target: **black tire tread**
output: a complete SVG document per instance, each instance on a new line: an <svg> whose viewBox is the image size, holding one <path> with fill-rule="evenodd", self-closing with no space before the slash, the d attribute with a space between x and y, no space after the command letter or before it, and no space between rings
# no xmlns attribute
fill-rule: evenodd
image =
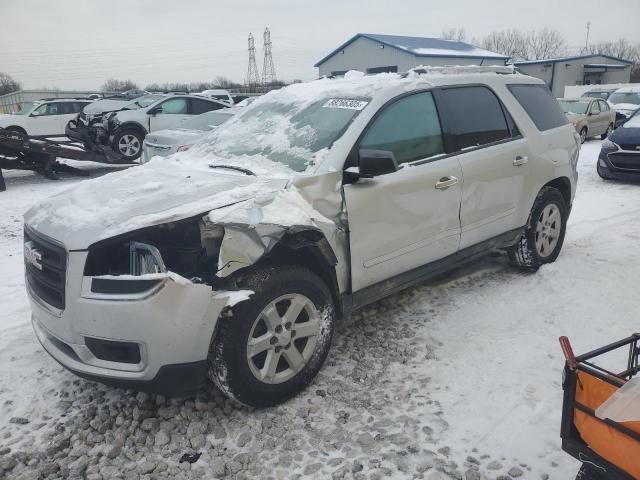
<svg viewBox="0 0 640 480"><path fill-rule="evenodd" d="M330 291L320 277L306 268L296 264L274 264L266 263L238 275L233 280L233 288L251 290L255 292L251 298L234 306L230 318L220 318L217 331L212 341L209 356L209 377L218 388L229 397L242 404L252 407L260 408L274 405L284 401L300 392L313 380L323 364L328 353L332 338L335 319L335 309ZM317 297L323 297L325 313L328 319L328 331L321 338L312 357L300 373L286 382L273 386L259 383L249 371L250 378L243 378L237 362L242 362L244 358L244 349L238 347L242 322L254 323L255 317L263 307L267 299L272 299L284 294L283 290L294 284L303 289L317 289Z"/></svg>
<svg viewBox="0 0 640 480"><path fill-rule="evenodd" d="M562 247L566 229L566 223L568 215L566 203L561 193L555 187L543 187L537 195L531 210L524 233L515 245L508 249L508 254L512 264L517 267L532 271L537 271L542 264L551 263L556 259ZM544 258L539 257L535 248L534 231L535 227L534 223L538 212L552 199L559 204L562 217L562 221L561 236L557 245L556 250L550 257Z"/></svg>

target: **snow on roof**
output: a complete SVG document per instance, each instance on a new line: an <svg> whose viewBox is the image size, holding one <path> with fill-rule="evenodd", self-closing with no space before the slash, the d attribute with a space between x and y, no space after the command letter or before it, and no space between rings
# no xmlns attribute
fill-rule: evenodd
<svg viewBox="0 0 640 480"><path fill-rule="evenodd" d="M313 66L317 67L358 39L365 38L379 43L383 45L392 47L419 57L442 57L475 58L481 59L486 58L508 60L510 57L477 47L467 43L458 41L436 38L403 36L359 33L331 53L319 61Z"/></svg>
<svg viewBox="0 0 640 480"><path fill-rule="evenodd" d="M520 61L514 62L514 65L518 66L535 64L552 63L567 61L578 60L590 58L598 58L596 57L605 58L621 62L625 64L632 64L633 62L628 60L608 55L600 54L587 54L589 55L584 55L561 57L544 59Z"/></svg>
<svg viewBox="0 0 640 480"><path fill-rule="evenodd" d="M640 86L630 86L628 87L623 87L616 90L616 93L620 92L623 93L636 92L640 92Z"/></svg>

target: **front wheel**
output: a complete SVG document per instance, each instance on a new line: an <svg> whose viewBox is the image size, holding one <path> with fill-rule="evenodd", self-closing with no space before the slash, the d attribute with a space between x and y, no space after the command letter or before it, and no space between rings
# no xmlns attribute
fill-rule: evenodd
<svg viewBox="0 0 640 480"><path fill-rule="evenodd" d="M535 271L543 264L555 262L563 245L566 229L566 223L568 216L568 208L563 196L557 189L550 187L543 187L539 193L535 201L523 235L520 239L508 252L512 263L520 267Z"/></svg>
<svg viewBox="0 0 640 480"><path fill-rule="evenodd" d="M266 265L239 276L236 280L234 288L252 291L250 299L235 305L231 318L221 318L219 327L209 352L209 377L226 394L242 404L259 408L278 404L296 395L312 381L324 363L329 350L334 329L335 311L331 295L325 283L312 271L297 265Z"/></svg>
<svg viewBox="0 0 640 480"><path fill-rule="evenodd" d="M113 150L117 153L121 155L124 160L132 162L140 157L142 153L143 136L139 131L132 129L125 129L115 135L112 146Z"/></svg>
<svg viewBox="0 0 640 480"><path fill-rule="evenodd" d="M614 126L613 124L609 124L609 125L605 133L601 135L601 139L603 140L607 138L613 132Z"/></svg>

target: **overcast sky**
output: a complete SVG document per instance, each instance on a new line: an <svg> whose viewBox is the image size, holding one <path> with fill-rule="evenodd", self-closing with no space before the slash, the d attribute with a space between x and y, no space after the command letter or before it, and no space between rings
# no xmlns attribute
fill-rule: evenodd
<svg viewBox="0 0 640 480"><path fill-rule="evenodd" d="M64 89L97 89L110 77L135 80L141 87L151 82L187 82L211 80L220 74L240 82L244 81L247 68L247 36L251 31L256 38L258 69L262 69L262 32L267 25L272 31L273 55L278 79L313 79L317 74L314 63L358 32L438 37L444 28L464 27L469 38L480 37L494 30L513 28L525 31L545 27L559 30L565 37L569 45L576 48L584 44L586 22L591 21L591 39L593 43L624 37L635 43L640 41L640 0L539 0L523 2L510 0L321 0L236 0L225 2L209 0L0 0L0 71L5 71L21 82L25 88L56 87Z"/></svg>

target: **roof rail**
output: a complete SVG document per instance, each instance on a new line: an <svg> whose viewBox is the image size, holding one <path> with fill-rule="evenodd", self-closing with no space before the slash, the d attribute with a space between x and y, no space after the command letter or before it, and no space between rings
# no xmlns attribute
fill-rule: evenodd
<svg viewBox="0 0 640 480"><path fill-rule="evenodd" d="M483 73L508 74L515 74L517 69L512 65L494 65L490 66L474 65L458 66L453 65L449 66L415 66L406 73L413 72L419 74L448 74Z"/></svg>

